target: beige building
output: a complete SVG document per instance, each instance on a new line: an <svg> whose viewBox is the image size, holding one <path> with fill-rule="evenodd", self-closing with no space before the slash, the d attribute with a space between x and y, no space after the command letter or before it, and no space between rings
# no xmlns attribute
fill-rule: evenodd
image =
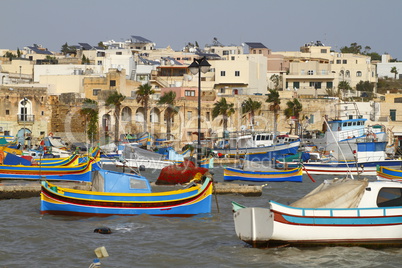
<svg viewBox="0 0 402 268"><path fill-rule="evenodd" d="M356 85L361 81L377 82L376 69L369 56L336 52L331 51L331 46L324 46L321 42L317 41L316 43L312 43L306 44L297 51L273 52L273 54L279 54L284 56L290 63L289 72L283 75L283 85L285 89L297 90L298 94L317 95L325 95L325 89L337 89L340 82L344 81L348 82L351 87L355 89ZM348 93L350 95L355 95Z"/></svg>

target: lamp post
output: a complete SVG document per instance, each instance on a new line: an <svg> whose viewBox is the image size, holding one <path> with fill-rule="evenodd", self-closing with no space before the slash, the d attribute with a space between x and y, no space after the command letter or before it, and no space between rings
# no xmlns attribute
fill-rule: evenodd
<svg viewBox="0 0 402 268"><path fill-rule="evenodd" d="M22 102L21 103L23 106L23 113L21 115L23 122L23 146L25 146L25 140L26 130L25 126L27 118L27 113L26 106L28 99L25 97L24 97Z"/></svg>
<svg viewBox="0 0 402 268"><path fill-rule="evenodd" d="M198 133L197 154L197 166L200 167L201 165L201 145L200 141L201 129L201 73L207 73L209 70L211 65L210 65L206 59L206 57L203 57L199 59L194 59L190 66L188 68L193 75L196 75L198 72Z"/></svg>

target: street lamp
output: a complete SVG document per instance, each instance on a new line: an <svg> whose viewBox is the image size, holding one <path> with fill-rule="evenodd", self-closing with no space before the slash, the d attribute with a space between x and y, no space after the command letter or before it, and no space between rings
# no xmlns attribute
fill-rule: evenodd
<svg viewBox="0 0 402 268"><path fill-rule="evenodd" d="M199 59L194 59L190 66L188 68L193 75L196 75L198 72L198 133L197 154L197 166L200 167L201 165L201 145L200 141L201 129L201 73L207 73L209 70L211 65L210 65L206 59L206 57L203 57Z"/></svg>
<svg viewBox="0 0 402 268"><path fill-rule="evenodd" d="M27 114L26 105L28 101L29 100L25 97L24 97L22 102L21 100L21 104L23 105L23 113L21 115L23 122L23 129L24 127L23 133L23 137L24 141L23 142L23 146L25 146L25 140L26 130L25 126L27 118Z"/></svg>

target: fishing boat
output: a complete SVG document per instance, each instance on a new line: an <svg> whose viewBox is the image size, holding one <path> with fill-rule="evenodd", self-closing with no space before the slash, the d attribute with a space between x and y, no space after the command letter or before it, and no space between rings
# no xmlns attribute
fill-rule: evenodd
<svg viewBox="0 0 402 268"><path fill-rule="evenodd" d="M393 169L382 166L377 166L377 179L380 180L381 180L402 181L402 171L400 166L399 169Z"/></svg>
<svg viewBox="0 0 402 268"><path fill-rule="evenodd" d="M188 188L165 192L151 192L151 187L148 181L142 176L135 174L127 174L103 170L101 169L93 181L93 191L87 191L62 188L44 180L41 185L41 214L50 214L90 216L131 215L145 214L163 216L192 216L198 214L211 212L212 178L203 176L199 173L194 180L202 181L199 183L190 183Z"/></svg>
<svg viewBox="0 0 402 268"><path fill-rule="evenodd" d="M44 180L42 179L51 180L79 181L84 181L91 182L91 177L92 165L96 161L92 159L84 163L74 166L34 166L12 165L0 165L0 179L15 179L38 180Z"/></svg>
<svg viewBox="0 0 402 268"><path fill-rule="evenodd" d="M401 182L385 181L376 181L344 179L334 179L323 183L303 198L289 205L285 205L271 200L267 208L257 207L245 207L234 202L233 205L235 230L238 237L245 242L255 247L300 246L333 246L337 245L350 246L383 247L402 246L402 186Z"/></svg>
<svg viewBox="0 0 402 268"><path fill-rule="evenodd" d="M228 157L244 157L248 160L253 161L270 161L274 158L277 158L289 154L296 154L300 144L300 140L298 136L292 135L280 135L276 137L273 133L253 133L249 134L246 134L235 136L229 134L228 137L219 142L214 146L213 150L216 155L220 155Z"/></svg>
<svg viewBox="0 0 402 268"><path fill-rule="evenodd" d="M273 169L272 171L245 171L240 169L232 168L224 168L224 181L230 181L237 180L259 182L282 182L287 181L298 182L302 182L302 167L292 169L288 170L277 170Z"/></svg>

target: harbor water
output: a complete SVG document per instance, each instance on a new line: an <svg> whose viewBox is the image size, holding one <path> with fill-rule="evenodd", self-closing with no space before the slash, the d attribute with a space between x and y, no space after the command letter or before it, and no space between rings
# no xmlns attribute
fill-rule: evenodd
<svg viewBox="0 0 402 268"><path fill-rule="evenodd" d="M269 199L288 204L309 192L325 179L330 179L330 176L314 176L316 183L312 182L305 174L302 183L286 182L269 183L264 187L262 197L247 197L235 194L219 195L213 199L212 213L186 218L159 217L143 215L129 217L125 216L97 217L81 217L40 215L40 197L24 199L0 200L0 267L89 267L96 257L94 250L99 247L105 246L109 257L99 259L102 267L399 267L402 262L402 248L395 248L376 250L357 247L282 248L270 249L260 249L252 248L237 238L234 228L231 200L249 206L266 206ZM147 170L141 173L154 182L158 176L160 171ZM213 168L215 181L223 181L223 168ZM107 227L112 230L112 234L102 234L93 232L98 227Z"/></svg>

